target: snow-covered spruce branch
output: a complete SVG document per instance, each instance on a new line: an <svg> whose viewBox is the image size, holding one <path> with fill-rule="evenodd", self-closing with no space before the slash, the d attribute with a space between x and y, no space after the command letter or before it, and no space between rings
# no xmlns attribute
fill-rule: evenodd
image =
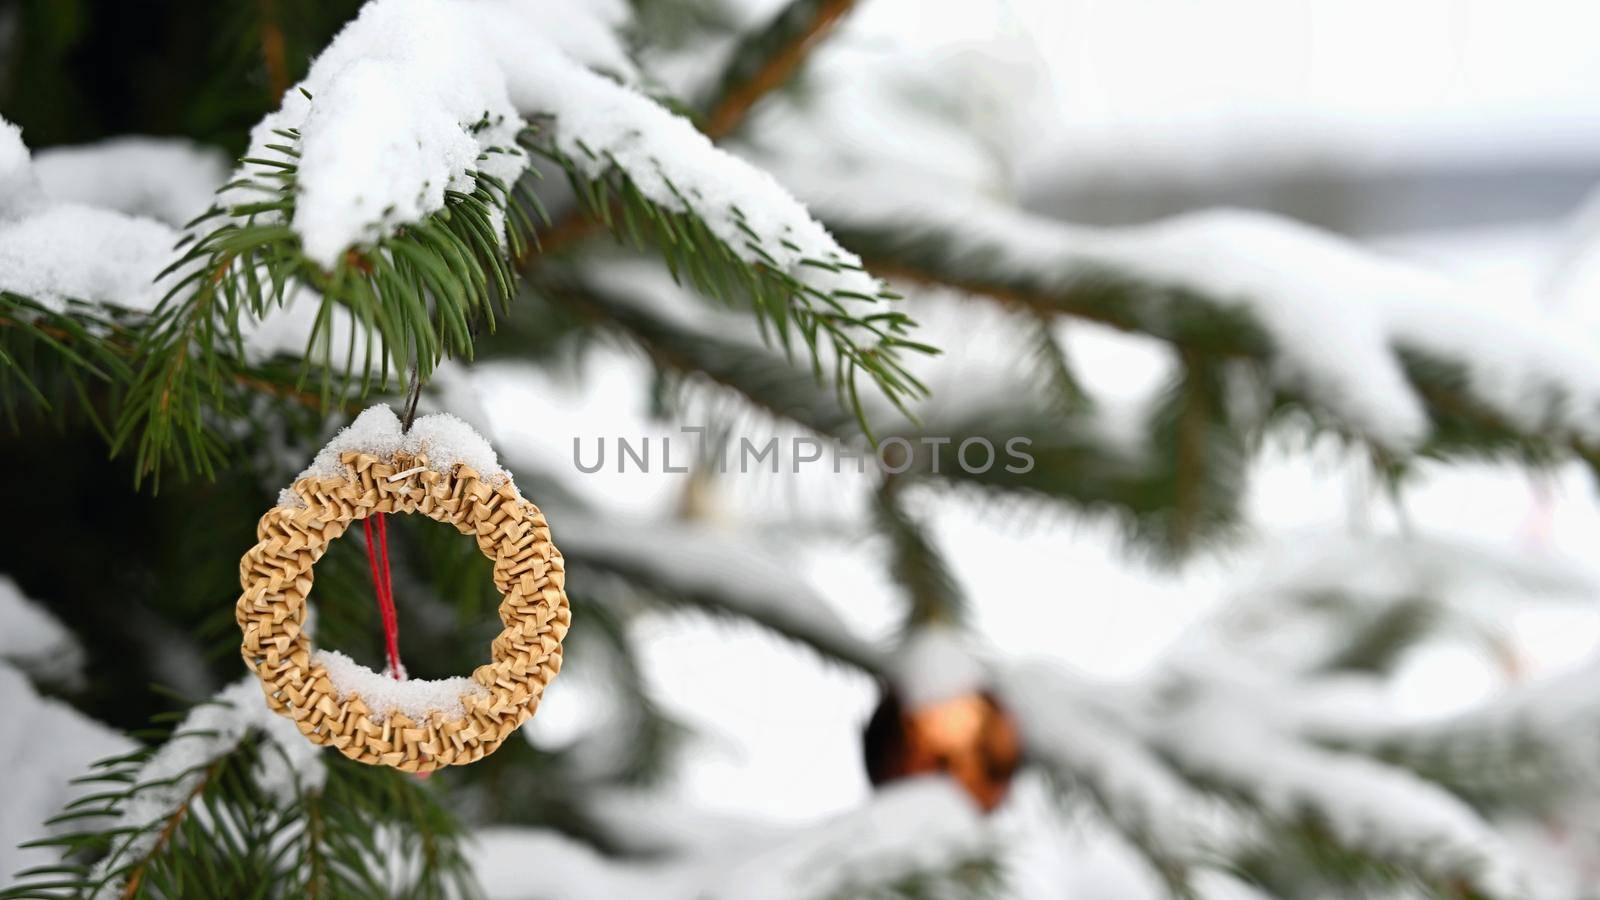
<svg viewBox="0 0 1600 900"><path fill-rule="evenodd" d="M1377 740L1364 747L1347 729L1342 749L1316 730L1319 719L1310 692L1284 686L1282 677L1259 679L1225 660L1190 660L1178 679L1134 684L1113 692L1039 665L999 672L998 685L1025 738L1029 759L1064 787L1083 789L1106 817L1179 892L1208 863L1220 858L1239 860L1270 890L1296 890L1276 878L1273 860L1301 850L1312 856L1287 867L1299 877L1327 878L1326 890L1342 890L1400 879L1454 896L1513 898L1536 896L1537 883L1490 824L1441 782L1379 757ZM1360 737L1388 733L1357 727Z"/></svg>
<svg viewBox="0 0 1600 900"><path fill-rule="evenodd" d="M705 379L735 393L768 414L794 422L822 434L845 435L852 429L855 419L832 392L820 389L810 374L757 340L748 340L742 332L734 334L716 332L660 314L647 295L579 279L558 281L543 277L538 288L551 303L586 322L618 334L639 347L660 369Z"/></svg>
<svg viewBox="0 0 1600 900"><path fill-rule="evenodd" d="M931 404L918 425L893 432L916 446L932 447L927 460L918 459L913 472L956 486L979 487L986 495L1045 499L1112 516L1131 541L1169 559L1234 533L1242 518L1239 504L1245 485L1253 432L1230 407L1215 366L1197 362L1185 367L1148 408L1137 409L1131 420L1092 407L1066 408L1032 394L1035 389L1009 374L999 379L973 379L972 397L965 401ZM1025 436L1032 465L1021 472L1002 466L975 468L961 465L962 443L977 438L999 448L1017 436Z"/></svg>
<svg viewBox="0 0 1600 900"><path fill-rule="evenodd" d="M173 281L139 350L143 362L118 427L117 444L136 442L139 470L148 473L167 461L209 472L220 446L205 433L207 411L227 404L222 392L240 355L240 318L263 316L294 288L311 288L323 297L306 355L331 370L334 350L327 336L335 306L345 308L367 338L360 362L353 337L345 352L343 394L360 371L361 390L412 364L423 378L442 357L470 354L476 330L493 326L493 308L512 296L512 267L531 239L538 198L523 185L514 201L512 185L528 170L528 146L566 169L582 202L620 235L659 243L673 268L713 295L750 301L784 346L798 332L821 372L825 355L836 385L858 405L856 378L865 374L897 403L921 389L898 359L904 349L928 350L906 339L910 321L886 302L893 298L768 175L717 149L688 123L626 85L590 70L590 64L626 74L629 63L605 22L569 7L529 0L469 4L440 0L373 0L316 61L309 75L253 133L251 148L205 232L192 231L183 257L163 274Z"/></svg>
<svg viewBox="0 0 1600 900"><path fill-rule="evenodd" d="M84 397L92 385L125 383L130 375L125 345L116 342L118 312L105 306L138 309L148 302L158 254L167 253L174 237L158 223L70 203L51 202L44 194L18 128L0 118L0 407L12 418L24 404L53 410L64 396ZM96 406L86 402L81 405L94 416Z"/></svg>
<svg viewBox="0 0 1600 900"><path fill-rule="evenodd" d="M1222 851L1276 893L1321 895L1343 884L1425 882L1448 896L1552 896L1484 818L1487 813L1557 813L1576 785L1593 784L1600 743L1592 664L1550 680L1531 683L1479 708L1433 721L1402 718L1384 705L1369 675L1388 671L1399 652L1444 629L1477 634L1472 618L1487 618L1485 607L1537 595L1587 597L1594 578L1585 568L1540 555L1508 553L1468 544L1419 538L1346 538L1297 535L1261 561L1260 571L1183 643L1159 677L1114 696L1115 725L1082 723L1086 708L1103 716L1104 687L1091 695L1058 674L1028 670L1003 682L1025 733L1042 733L1056 720L1078 723L1075 733L1127 734L1138 750L1120 752L1122 780L1152 794L1160 782L1131 762L1154 758L1160 774L1233 805L1239 825L1223 833ZM1371 642L1363 634L1418 606L1431 611L1420 624ZM1083 755L1083 741L1063 750L1039 737L1028 742L1042 762ZM1179 836L1204 836L1204 828L1179 828ZM1116 805L1122 813L1140 808L1133 798Z"/></svg>
<svg viewBox="0 0 1600 900"><path fill-rule="evenodd" d="M925 394L925 388L901 361L905 353L934 353L934 348L909 338L914 322L893 304L899 298L863 269L858 258L838 245L766 174L719 150L687 123L634 92L589 72L594 93L587 105L556 113L549 140L535 139L531 147L566 172L575 195L588 214L634 246L652 246L662 254L673 276L708 296L735 305L751 304L765 336L790 352L796 334L808 352L816 379L830 366L832 382L863 424L867 418L856 385L864 374L898 407ZM586 128L571 137L573 120ZM609 135L603 122L616 123Z"/></svg>
<svg viewBox="0 0 1600 900"><path fill-rule="evenodd" d="M1004 874L987 828L968 798L946 778L925 778L894 785L876 794L861 808L809 827L775 829L752 826L731 831L720 840L708 840L694 852L642 860L608 858L566 837L541 829L499 827L480 831L471 854L480 880L491 900L514 900L526 896L527 860L534 860L555 894L600 898L647 896L661 900L727 900L754 897L788 900L855 897L899 898L1004 896ZM684 829L681 804L674 804L673 821L679 831Z"/></svg>
<svg viewBox="0 0 1600 900"><path fill-rule="evenodd" d="M854 6L854 0L790 0L763 25L738 39L714 80L697 91L691 87L688 92L701 94L696 121L702 132L713 140L720 140L741 126L759 100L793 79L813 49L825 38L837 20ZM541 235L541 242L557 250L592 235L601 223L577 210L555 223ZM727 26L713 10L701 9L706 18ZM653 36L651 26L637 21L635 26L644 24L646 41ZM660 13L666 20L677 20L673 12ZM680 28L668 26L664 31L677 32ZM689 12L692 3L676 13Z"/></svg>
<svg viewBox="0 0 1600 900"><path fill-rule="evenodd" d="M900 586L908 601L905 622L907 629L923 626L960 623L967 618L968 603L964 590L945 557L920 520L907 509L903 496L904 480L893 475L883 478L872 505L872 524L888 546L889 574Z"/></svg>
<svg viewBox="0 0 1600 900"><path fill-rule="evenodd" d="M1600 784L1600 703L1593 691L1600 663L1592 661L1567 672L1517 686L1504 696L1473 709L1437 720L1358 728L1326 727L1320 737L1331 746L1370 755L1444 785L1479 808L1553 811L1570 799L1573 784Z"/></svg>
<svg viewBox="0 0 1600 900"><path fill-rule="evenodd" d="M491 149L510 147L529 121L537 127L529 144L561 163L595 213L610 215L607 191L615 192L623 208L606 223L624 237L656 236L682 264L678 269L723 297L748 289L782 339L789 323L810 343L828 336L841 361L867 373L895 397L909 389L893 359L908 321L884 302L888 293L772 177L716 147L687 120L599 70L627 77L632 67L602 10L540 0L513 0L468 4L442 0L374 0L318 59L304 84L255 133L252 156L270 149L275 131L293 127L304 135L301 208L292 222L312 257L331 267L346 248L443 207L446 186L466 188L475 169L511 183L528 161L514 153L474 160ZM420 147L397 160L390 154L400 134L416 134Z"/></svg>
<svg viewBox="0 0 1600 900"><path fill-rule="evenodd" d="M881 652L855 634L798 574L758 541L677 523L630 523L612 518L599 522L568 515L562 522L562 541L570 572L586 571L614 577L634 586L641 598L662 600L679 608L690 607L716 614L750 619L832 657L876 674L882 670Z"/></svg>
<svg viewBox="0 0 1600 900"><path fill-rule="evenodd" d="M998 690L1019 722L1032 764L1043 770L1068 802L1086 794L1107 822L1118 830L1177 894L1190 889L1196 867L1218 853L1231 820L1221 805L1189 784L1148 746L1144 735L1124 721L1089 685L1081 684L1062 671L1033 663L1003 673Z"/></svg>
<svg viewBox="0 0 1600 900"><path fill-rule="evenodd" d="M975 489L989 496L1038 498L1113 515L1133 540L1169 556L1229 533L1238 521L1248 439L1223 402L1212 403L1199 434L1205 465L1186 482L1172 462L1194 430L1181 419L1187 382L1180 381L1139 423L1150 442L1141 448L1126 438L1127 426L1081 405L1064 409L1054 386L1042 396L1037 384L1023 384L1010 373L954 372L941 361L943 379L935 395L917 409L920 424L883 427L877 435L884 441L901 438L914 447L934 447L934 455L920 450L907 475ZM761 344L737 317L710 315L693 297L655 279L603 278L587 271L584 276L539 282L547 300L590 324L613 330L641 348L657 366L728 390L760 411L849 444L855 439L852 414L792 363ZM964 440L977 437L998 448L1017 435L1028 436L1035 465L1028 472L1007 472L1001 465L979 472L960 465L957 456ZM1186 518L1174 515L1180 490L1191 498ZM628 266L619 261L603 267L614 276L625 272ZM680 301L692 315L675 314Z"/></svg>
<svg viewBox="0 0 1600 900"><path fill-rule="evenodd" d="M1600 363L1557 324L1518 320L1473 303L1464 287L1376 256L1313 228L1262 214L1226 211L1189 215L1148 226L1118 229L1080 228L981 201L951 201L889 189L866 191L835 183L801 191L825 221L882 273L956 287L1049 314L1082 318L1159 338L1200 355L1264 360L1280 393L1327 415L1335 426L1399 454L1418 449L1509 449L1532 454L1572 453L1600 461Z"/></svg>
<svg viewBox="0 0 1600 900"><path fill-rule="evenodd" d="M1529 877L1497 832L1468 805L1445 789L1406 770L1364 756L1328 750L1305 738L1282 730L1236 701L1223 703L1212 696L1167 714L1152 733L1154 747L1189 781L1221 797L1239 801L1242 809L1270 824L1261 836L1268 856L1276 839L1298 835L1342 849L1372 872L1383 872L1389 865L1473 896L1510 899L1532 896Z"/></svg>
<svg viewBox="0 0 1600 900"><path fill-rule="evenodd" d="M1446 635L1478 643L1489 653L1503 649L1497 623L1512 611L1532 602L1586 602L1600 584L1589 567L1543 550L1502 548L1491 543L1409 534L1352 535L1316 531L1290 533L1274 540L1228 593L1228 600L1188 636L1186 655L1204 659L1232 659L1306 684L1350 674L1392 675L1406 653L1427 640Z"/></svg>
<svg viewBox="0 0 1600 900"><path fill-rule="evenodd" d="M396 890L437 897L471 889L470 876L454 845L461 832L451 816L422 794L422 789L395 773L326 760L287 720L269 711L252 676L191 709L160 746L105 760L79 782L100 787L75 801L49 824L77 829L30 845L60 848L63 862L21 873L20 882L0 892L3 898L169 897L242 895L261 884L298 885L300 895L388 896ZM407 860L403 872L394 859Z"/></svg>
<svg viewBox="0 0 1600 900"><path fill-rule="evenodd" d="M104 337L117 328L101 309L73 306L59 311L20 295L0 289L0 409L14 419L19 410L30 405L48 412L58 411L73 399L103 433L108 430L88 396L96 386L127 384L133 374L124 347Z"/></svg>
<svg viewBox="0 0 1600 900"><path fill-rule="evenodd" d="M138 471L154 472L167 460L208 474L222 448L210 431L207 414L229 408L228 388L238 383L247 359L243 327L283 305L295 288L310 287L321 299L302 361L322 371L322 397L331 406L337 376L339 397L367 394L375 381L386 388L391 377L401 382L408 363L425 379L442 357L471 354L475 327L493 327L495 306L510 303L514 281L500 244L503 233L515 248L529 231L501 225L511 201L508 185L488 173L478 173L470 192L451 192L444 207L399 232L347 250L330 272L305 252L301 236L283 220L296 217L300 187L299 132L283 129L265 157L246 157L242 173L228 187L229 192L253 192L255 200L212 211L193 227L216 223L207 233L193 232L183 243L183 255L159 276L176 280L141 330L138 351L142 364L130 386L115 443L137 442ZM358 345L356 328L349 329L346 347L335 350L332 339L334 316L342 307L366 336Z"/></svg>
<svg viewBox="0 0 1600 900"><path fill-rule="evenodd" d="M105 394L118 398L133 382L148 318L173 280L157 276L171 258L180 233L138 212L169 215L195 200L194 186L180 180L175 170L192 171L210 160L182 142L114 141L100 146L48 151L32 161L16 128L0 119L0 178L8 192L0 201L0 407L11 417L25 406L43 407L58 415L82 415L109 437L116 422L101 422ZM324 398L296 386L302 376L254 361L239 363L219 390L246 389L321 407ZM93 192L103 190L108 208L86 206L77 200Z"/></svg>
<svg viewBox="0 0 1600 900"><path fill-rule="evenodd" d="M266 824L257 812L291 800L302 789L319 790L326 772L286 719L274 724L255 684L242 681L193 708L159 748L141 750L96 764L97 771L80 781L106 785L106 789L80 798L48 824L90 823L92 827L40 842L64 849L63 869L37 873L2 896L52 896L45 889L64 891L60 896L157 896L187 879L202 878L200 853L173 852L210 829L229 829L235 839L247 840ZM259 748L255 738L266 737Z"/></svg>

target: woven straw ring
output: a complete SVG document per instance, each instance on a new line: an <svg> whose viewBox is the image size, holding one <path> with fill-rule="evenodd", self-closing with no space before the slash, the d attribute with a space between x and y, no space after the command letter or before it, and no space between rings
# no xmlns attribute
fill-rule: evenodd
<svg viewBox="0 0 1600 900"><path fill-rule="evenodd" d="M535 711L544 689L560 670L563 640L570 623L562 556L551 543L545 516L508 481L494 485L459 463L449 473L427 469L425 457L398 454L386 460L367 453L348 452L339 456L348 473L342 476L301 478L292 488L299 501L273 507L258 522L258 543L241 558L241 594L236 609L245 663L260 677L269 707L292 720L312 742L333 747L354 760L416 772L475 762L493 751ZM498 610L505 629L491 642L492 663L478 667L471 677L483 690L461 695L464 716L448 719L437 710L420 723L397 711L372 710L357 695L338 696L326 669L313 659L311 640L304 628L315 563L350 524L375 512L419 512L476 537L480 549L493 563L493 581L504 596Z"/></svg>

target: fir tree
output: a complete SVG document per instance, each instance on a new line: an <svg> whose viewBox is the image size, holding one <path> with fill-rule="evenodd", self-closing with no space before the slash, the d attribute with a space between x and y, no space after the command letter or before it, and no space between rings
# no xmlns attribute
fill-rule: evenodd
<svg viewBox="0 0 1600 900"><path fill-rule="evenodd" d="M1007 896L1007 847L965 795L942 781L889 785L860 813L723 852L618 826L618 792L646 793L670 771L685 734L647 692L629 626L649 612L694 610L767 628L877 682L905 714L977 696L1016 733L1024 777L1047 780L1062 809L1127 842L1172 897L1535 897L1541 881L1500 829L1507 816L1556 816L1593 782L1593 728L1578 679L1546 684L1436 724L1355 722L1320 701L1349 674L1391 675L1404 652L1456 619L1453 590L1484 571L1559 592L1577 582L1420 538L1354 540L1315 548L1283 582L1250 585L1147 681L1114 687L985 651L955 637L981 593L958 579L917 498L963 490L1017 515L1087 514L1116 520L1133 550L1175 566L1236 539L1251 465L1274 435L1334 439L1397 493L1418 462L1600 463L1600 364L1556 328L1463 307L1454 285L1265 214L1205 213L1129 230L1083 229L829 142L828 73L807 66L854 6L847 0L794 0L755 25L714 0L579 3L554 0L263 0L257 3L13 3L0 18L0 394L10 428L0 443L12 535L0 548L0 685L9 747L63 811L48 822L17 822L26 867L0 897ZM649 361L662 421L714 412L679 520L618 522L521 447L499 446L525 493L547 510L570 572L571 660L597 674L614 713L606 728L556 750L514 738L489 758L424 780L320 752L267 707L237 658L237 561L262 510L335 430L375 403L473 415L464 389L477 366L517 361L561 371L602 343ZM768 548L696 522L696 496L745 436L798 435L868 461L864 507L837 528L872 541L905 602L895 645L860 638ZM396 520L394 555L406 666L429 678L471 671L492 632L497 595L476 548L439 528ZM1175 381L1129 425L1085 388L1060 336L1084 320L1154 339L1177 360ZM315 631L322 647L377 647L371 576L359 540L343 540L317 566ZM1013 358L1000 367L941 355L975 321L1001 329ZM972 127L959 111L905 100L907 120L943 134ZM945 328L933 324L950 293L968 298ZM1272 637L1295 628L1315 639L1286 652ZM1352 570L1387 574L1374 592ZM113 140L129 131L182 137Z"/></svg>

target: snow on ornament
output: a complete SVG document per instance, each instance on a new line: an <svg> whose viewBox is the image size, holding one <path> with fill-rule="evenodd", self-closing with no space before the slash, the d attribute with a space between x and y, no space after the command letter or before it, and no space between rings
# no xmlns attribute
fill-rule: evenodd
<svg viewBox="0 0 1600 900"><path fill-rule="evenodd" d="M869 780L875 787L913 776L943 773L960 785L986 813L995 810L1006 797L1021 756L1021 739L1014 718L987 689L988 676L954 632L938 626L920 629L907 640L889 666L889 681L863 732L864 759Z"/></svg>
<svg viewBox="0 0 1600 900"><path fill-rule="evenodd" d="M492 752L535 711L546 686L560 670L563 640L570 622L562 556L552 543L544 515L519 493L486 441L460 420L448 415L425 416L406 429L386 405L368 409L331 441L258 523L258 543L241 558L241 594L236 609L245 664L260 678L269 708L291 719L311 742L334 747L351 759L417 773L474 762ZM493 581L503 597L498 611L505 629L491 642L491 660L467 677L432 681L391 681L335 653L315 650L305 628L314 567L327 548L355 522L386 513L420 513L472 536L493 564Z"/></svg>

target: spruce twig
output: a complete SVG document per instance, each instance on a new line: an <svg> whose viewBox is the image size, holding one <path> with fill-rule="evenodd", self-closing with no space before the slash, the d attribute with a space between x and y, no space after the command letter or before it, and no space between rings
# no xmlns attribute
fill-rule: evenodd
<svg viewBox="0 0 1600 900"><path fill-rule="evenodd" d="M1207 433L1211 418L1208 378L1203 362L1190 350L1182 353L1184 375L1183 404L1178 425L1177 448L1175 463L1176 493L1175 523L1172 530L1174 543L1182 551L1192 542L1201 505L1205 477Z"/></svg>
<svg viewBox="0 0 1600 900"><path fill-rule="evenodd" d="M760 99L788 82L797 72L813 49L854 5L854 0L797 0L788 4L764 29L746 36L734 50L702 118L702 131L715 140L726 136L745 120L749 112Z"/></svg>
<svg viewBox="0 0 1600 900"><path fill-rule="evenodd" d="M831 28L854 4L854 0L792 0L767 26L744 37L732 53L698 121L701 131L716 142L736 130L759 99L788 82ZM560 254L604 230L601 226L609 217L588 214L579 207L538 233L535 247L517 261L524 270L541 254Z"/></svg>
<svg viewBox="0 0 1600 900"><path fill-rule="evenodd" d="M153 861L168 848L181 823L189 813L190 807L210 785L226 761L227 757L222 757L208 765L198 781L182 802L166 819L154 842L128 870L127 880L121 893L124 900L131 900L139 896L139 890L146 870Z"/></svg>
<svg viewBox="0 0 1600 900"><path fill-rule="evenodd" d="M904 627L908 633L916 628L932 624L956 625L963 621L967 612L967 600L958 580L929 534L904 508L903 492L910 485L903 476L889 474L883 478L876 496L873 511L878 530L889 542L890 572L906 594L909 601Z"/></svg>
<svg viewBox="0 0 1600 900"><path fill-rule="evenodd" d="M279 15L278 0L259 0L261 55L266 71L269 106L276 107L289 87L290 79L288 68L285 38Z"/></svg>
<svg viewBox="0 0 1600 900"><path fill-rule="evenodd" d="M1087 264L1071 275L1065 274L1048 284L1031 280L1027 274L978 276L950 262L956 236L894 249L862 230L835 226L830 229L845 243L863 252L868 269L887 278L954 289L1011 307L1047 315L1080 319L1164 341L1183 351L1200 353L1212 358L1271 362L1276 352L1268 335L1245 310L1187 289L1146 282ZM1600 443L1576 433L1530 433L1474 400L1459 366L1412 347L1395 349L1410 383L1427 407L1435 428L1424 454L1510 455L1531 463L1543 463L1568 452L1600 470ZM1288 395L1279 399L1325 413L1310 397Z"/></svg>

